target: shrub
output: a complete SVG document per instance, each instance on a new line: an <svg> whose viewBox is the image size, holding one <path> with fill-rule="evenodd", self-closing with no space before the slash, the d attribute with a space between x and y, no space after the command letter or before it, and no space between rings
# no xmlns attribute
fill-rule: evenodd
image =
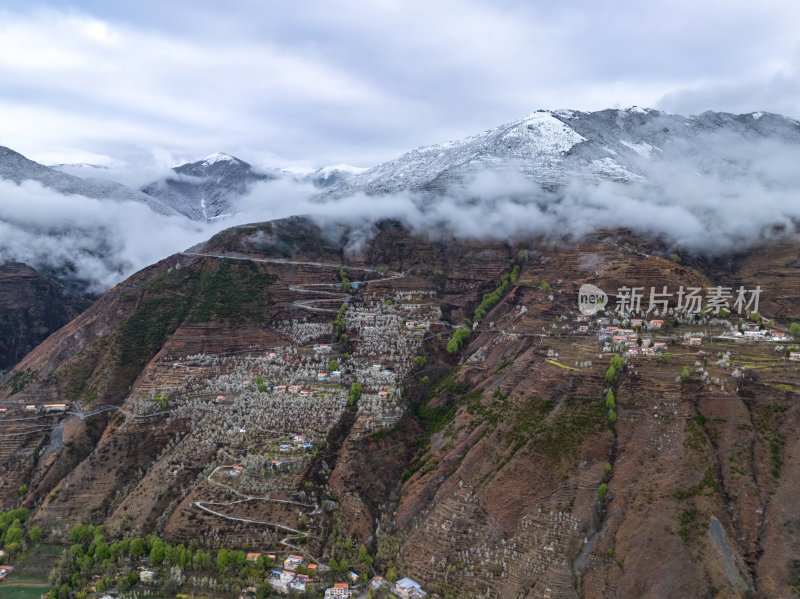
<svg viewBox="0 0 800 599"><path fill-rule="evenodd" d="M607 494L608 489L608 485L605 483L601 483L598 488L598 495L602 502L603 499L604 501Z"/></svg>

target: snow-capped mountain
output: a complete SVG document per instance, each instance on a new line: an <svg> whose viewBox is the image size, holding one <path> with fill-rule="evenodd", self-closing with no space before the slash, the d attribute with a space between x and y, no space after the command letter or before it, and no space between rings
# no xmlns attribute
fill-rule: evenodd
<svg viewBox="0 0 800 599"><path fill-rule="evenodd" d="M710 112L688 117L635 107L621 110L612 109L589 113L569 110L538 111L524 118L463 139L420 148L330 186L326 193L338 198L358 192L375 195L408 191L437 194L452 190L480 172L516 170L546 189L557 189L570 182L656 182L663 166L679 163L691 166L699 175L714 174L722 176L759 176L750 169L761 150L758 142L773 142L800 146L800 125L796 120L778 115L760 112L742 115Z"/></svg>
<svg viewBox="0 0 800 599"><path fill-rule="evenodd" d="M255 182L271 180L277 177L276 173L255 171L249 163L224 153L216 153L202 160L173 167L174 174L141 187L141 191L154 197L158 198L178 212L196 220L207 221L232 212L235 199L249 192Z"/></svg>
<svg viewBox="0 0 800 599"><path fill-rule="evenodd" d="M164 215L176 215L174 211L158 199L114 181L96 178L80 178L43 165L28 159L21 154L6 147L0 146L0 178L19 184L25 181L35 181L60 193L73 194L100 200L130 201L143 203L157 213Z"/></svg>

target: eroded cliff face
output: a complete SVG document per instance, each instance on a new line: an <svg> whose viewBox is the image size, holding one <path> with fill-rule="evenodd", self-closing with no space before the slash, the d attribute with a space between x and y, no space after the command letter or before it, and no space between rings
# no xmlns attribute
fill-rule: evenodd
<svg viewBox="0 0 800 599"><path fill-rule="evenodd" d="M43 276L25 264L12 262L0 265L0 371L9 369L52 333L72 320L91 303L73 294L58 283Z"/></svg>
<svg viewBox="0 0 800 599"><path fill-rule="evenodd" d="M174 256L126 280L28 355L4 381L0 470L2 503L11 506L22 481L30 484L25 504L36 509L35 520L53 535L79 522L105 523L113 533L142 534L155 530L172 539L263 550L292 548L314 559L349 557L362 542L375 554L379 572L391 565L444 596L551 597L786 596L797 569L796 483L800 458L792 433L797 423L798 367L786 358L792 343L735 339L731 330L744 322L735 314L723 319L663 317L664 328L636 330L644 347L667 343L655 356L628 357L614 377L607 374L613 352L604 352L596 318L581 320L576 304L579 286L590 282L612 294L622 286L653 288L762 286L760 310L782 332L800 316L800 251L792 244L772 244L740 256L675 262L666 249L622 232L606 232L579 242L524 240L502 243L432 240L413 235L395 223L382 223L371 240L356 243L346 228L322 231L306 220L292 219L228 230L188 253ZM455 327L517 266L517 272L458 354L445 349ZM66 413L42 406L64 402ZM341 285L342 279L358 285L349 293Z"/></svg>

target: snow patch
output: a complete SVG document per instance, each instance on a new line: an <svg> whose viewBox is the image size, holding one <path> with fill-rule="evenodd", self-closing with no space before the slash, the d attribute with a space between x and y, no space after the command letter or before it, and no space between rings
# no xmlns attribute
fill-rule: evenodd
<svg viewBox="0 0 800 599"><path fill-rule="evenodd" d="M765 113L758 111L760 112L752 112L750 116L755 120L757 120L761 118L764 114Z"/></svg>
<svg viewBox="0 0 800 599"><path fill-rule="evenodd" d="M322 178L326 178L337 172L343 172L351 174L360 174L369 170L368 168L358 167L344 163L342 164L325 166L316 171Z"/></svg>
<svg viewBox="0 0 800 599"><path fill-rule="evenodd" d="M628 170L613 159L609 157L593 160L590 164L591 170L593 174L609 178L613 180L624 181L644 180L644 177Z"/></svg>
<svg viewBox="0 0 800 599"><path fill-rule="evenodd" d="M631 142L620 140L621 143L638 154L644 157L651 157L653 152L656 148L645 142L638 144Z"/></svg>
<svg viewBox="0 0 800 599"><path fill-rule="evenodd" d="M207 157L203 160L203 164L209 166L218 162L233 162L237 160L236 158L224 153L218 152Z"/></svg>

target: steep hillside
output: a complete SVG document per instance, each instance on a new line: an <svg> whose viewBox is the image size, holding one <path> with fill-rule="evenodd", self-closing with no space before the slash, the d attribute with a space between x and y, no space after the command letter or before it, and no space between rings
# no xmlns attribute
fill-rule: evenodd
<svg viewBox="0 0 800 599"><path fill-rule="evenodd" d="M392 567L443 597L536 597L791 596L800 546L795 519L800 448L791 432L800 424L800 375L788 329L800 316L800 247L782 242L716 258L669 255L670 249L623 231L607 231L562 245L541 238L488 243L422 237L393 221L380 222L369 240L344 225L325 227L297 218L225 230L205 244L146 269L118 286L27 356L2 383L0 422L0 497L5 507L16 504L19 485L29 484L21 501L35 510L33 521L55 540L77 522L103 524L114 537L157 532L172 542L200 542L203 546L298 552L310 560L359 562L358 547L364 543L379 574ZM690 287L709 297L717 286L761 290L758 315L739 314L731 291L728 314L708 312L705 300L692 315L675 309ZM672 294L671 313L613 313L625 286L641 288L643 309L665 285ZM592 283L610 295L609 312L586 317L578 309L578 289Z"/></svg>
<svg viewBox="0 0 800 599"><path fill-rule="evenodd" d="M73 319L89 305L89 301L74 295L57 282L43 276L28 266L20 263L8 263L0 265L0 372L9 369L53 332Z"/></svg>

